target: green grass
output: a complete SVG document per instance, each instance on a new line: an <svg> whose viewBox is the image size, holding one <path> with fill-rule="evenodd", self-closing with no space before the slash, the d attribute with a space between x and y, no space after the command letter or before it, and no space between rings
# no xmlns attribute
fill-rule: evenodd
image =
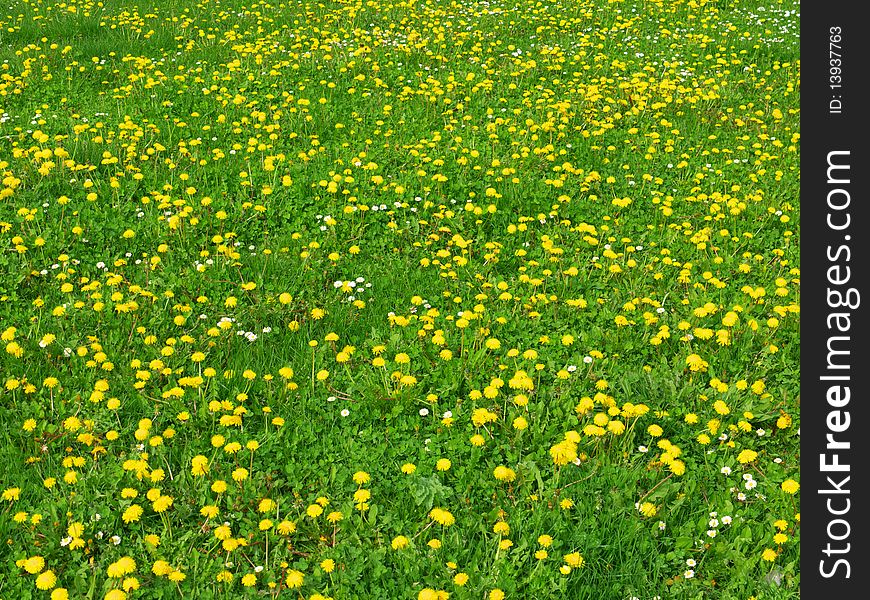
<svg viewBox="0 0 870 600"><path fill-rule="evenodd" d="M380 2L93 2L32 1L8 8L0 18L0 331L5 352L0 353L0 494L0 598L413 598L778 599L799 597L799 337L800 275L798 3L783 1Z"/></svg>

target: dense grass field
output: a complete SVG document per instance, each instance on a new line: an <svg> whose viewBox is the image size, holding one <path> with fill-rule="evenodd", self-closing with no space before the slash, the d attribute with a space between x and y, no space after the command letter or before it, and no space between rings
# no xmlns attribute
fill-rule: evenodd
<svg viewBox="0 0 870 600"><path fill-rule="evenodd" d="M321 0L5 0L0 15L0 600L186 598L612 600L797 598L800 583L799 399L799 4L793 0Z"/></svg>

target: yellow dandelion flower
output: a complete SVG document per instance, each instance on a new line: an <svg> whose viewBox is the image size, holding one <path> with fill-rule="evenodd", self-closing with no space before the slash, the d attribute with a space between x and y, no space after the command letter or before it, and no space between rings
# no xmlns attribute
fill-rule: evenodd
<svg viewBox="0 0 870 600"><path fill-rule="evenodd" d="M638 508L639 512L646 517L652 517L656 515L658 511L658 509L653 503L649 502L643 502Z"/></svg>
<svg viewBox="0 0 870 600"><path fill-rule="evenodd" d="M165 511L170 507L171 507L174 501L173 497L164 495L162 495L152 502L152 507L155 512L161 513Z"/></svg>
<svg viewBox="0 0 870 600"><path fill-rule="evenodd" d="M279 534L284 535L288 535L296 530L296 525L292 522L287 520L283 520L275 527Z"/></svg>
<svg viewBox="0 0 870 600"><path fill-rule="evenodd" d="M209 471L208 460L204 455L197 455L191 459L191 474L195 477L206 475Z"/></svg>
<svg viewBox="0 0 870 600"><path fill-rule="evenodd" d="M754 461L757 457L758 453L750 449L743 449L738 455L737 460L742 464L746 464Z"/></svg>
<svg viewBox="0 0 870 600"><path fill-rule="evenodd" d="M800 487L799 483L792 479L786 479L781 485L781 489L785 492L789 494L795 494Z"/></svg>
<svg viewBox="0 0 870 600"><path fill-rule="evenodd" d="M110 564L106 571L109 578L122 578L123 576L133 572L136 568L136 564L134 559L128 556L125 556Z"/></svg>
<svg viewBox="0 0 870 600"><path fill-rule="evenodd" d="M431 510L429 514L430 518L437 522L441 525L446 527L451 525L455 523L455 519L453 515L448 511L444 509L436 507Z"/></svg>
<svg viewBox="0 0 870 600"><path fill-rule="evenodd" d="M165 576L174 570L173 569L166 560L156 560L152 565L152 571L155 575L160 576Z"/></svg>
<svg viewBox="0 0 870 600"><path fill-rule="evenodd" d="M56 576L52 570L46 570L39 574L36 579L35 583L37 588L41 590L49 590L55 587L57 580Z"/></svg>
<svg viewBox="0 0 870 600"><path fill-rule="evenodd" d="M493 472L494 477L500 481L509 482L514 481L516 477L516 473L513 469L500 465L495 468Z"/></svg>
<svg viewBox="0 0 870 600"><path fill-rule="evenodd" d="M34 556L29 558L24 561L23 567L27 572L31 574L35 574L40 573L43 569L45 565L45 561L43 557L39 556Z"/></svg>
<svg viewBox="0 0 870 600"><path fill-rule="evenodd" d="M583 557L577 551L572 553L566 554L563 558L566 564L567 564L573 568L578 568L582 566L584 562Z"/></svg>
<svg viewBox="0 0 870 600"><path fill-rule="evenodd" d="M143 513L143 510L141 506L137 504L133 504L125 510L122 516L122 520L126 523L130 523L137 522L140 518Z"/></svg>
<svg viewBox="0 0 870 600"><path fill-rule="evenodd" d="M303 573L297 570L293 569L288 572L285 581L286 584L289 589L296 589L300 588L303 584L305 576Z"/></svg>

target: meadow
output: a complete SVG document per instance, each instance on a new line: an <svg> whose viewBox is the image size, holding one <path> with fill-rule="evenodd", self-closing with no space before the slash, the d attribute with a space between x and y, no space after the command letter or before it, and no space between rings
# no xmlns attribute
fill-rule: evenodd
<svg viewBox="0 0 870 600"><path fill-rule="evenodd" d="M776 599L799 598L800 8L797 0L198 0L6 0L0 15L0 599L288 598L309 600Z"/></svg>

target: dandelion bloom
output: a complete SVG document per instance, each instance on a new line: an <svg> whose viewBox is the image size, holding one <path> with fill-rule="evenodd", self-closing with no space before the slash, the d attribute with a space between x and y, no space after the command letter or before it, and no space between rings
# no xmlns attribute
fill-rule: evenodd
<svg viewBox="0 0 870 600"><path fill-rule="evenodd" d="M143 512L143 510L141 506L137 504L133 504L125 510L122 516L122 520L126 523L130 523L135 522L139 520Z"/></svg>
<svg viewBox="0 0 870 600"><path fill-rule="evenodd" d="M643 502L638 508L639 512L640 512L646 517L651 517L656 515L658 510L654 504L650 502Z"/></svg>
<svg viewBox="0 0 870 600"><path fill-rule="evenodd" d="M494 477L500 481L509 482L514 481L516 477L516 473L513 469L500 465L495 468L493 472Z"/></svg>
<svg viewBox="0 0 870 600"><path fill-rule="evenodd" d="M555 465L559 466L563 466L577 459L577 444L569 440L563 440L550 448L549 452Z"/></svg>
<svg viewBox="0 0 870 600"><path fill-rule="evenodd" d="M2 500L7 501L14 501L19 499L20 495L20 488L16 487L12 487L7 489L3 491L2 496Z"/></svg>
<svg viewBox="0 0 870 600"><path fill-rule="evenodd" d="M302 586L305 576L303 573L297 570L290 570L286 577L285 583L289 589L296 589Z"/></svg>
<svg viewBox="0 0 870 600"><path fill-rule="evenodd" d="M296 530L296 525L292 522L287 520L283 520L278 524L276 528L278 532L282 535L288 535Z"/></svg>
<svg viewBox="0 0 870 600"><path fill-rule="evenodd" d="M781 485L782 490L789 494L795 494L798 490L800 486L799 483L792 479L786 479Z"/></svg>
<svg viewBox="0 0 870 600"><path fill-rule="evenodd" d="M698 372L705 372L709 366L707 362L702 359L699 355L695 354L690 354L686 359L686 363L687 367L689 367L691 371Z"/></svg>
<svg viewBox="0 0 870 600"><path fill-rule="evenodd" d="M74 522L68 526L67 531L68 536L73 538L77 538L81 537L84 531L84 525L79 522Z"/></svg>
<svg viewBox="0 0 870 600"><path fill-rule="evenodd" d="M566 563L570 566L574 568L578 568L582 566L584 562L583 558L577 551L572 553L566 554L563 558Z"/></svg>
<svg viewBox="0 0 870 600"><path fill-rule="evenodd" d="M757 452L750 449L743 449L739 454L737 458L738 462L742 464L746 464L754 461L757 457Z"/></svg>
<svg viewBox="0 0 870 600"><path fill-rule="evenodd" d="M173 503L174 499L170 496L161 495L157 499L152 502L152 507L155 512L161 513L168 509Z"/></svg>
<svg viewBox="0 0 870 600"><path fill-rule="evenodd" d="M473 412L472 417L472 421L475 426L479 427L487 423L497 420L497 415L487 409L483 408L478 408Z"/></svg>
<svg viewBox="0 0 870 600"><path fill-rule="evenodd" d="M107 569L107 575L111 578L120 578L132 572L136 569L136 564L133 558L125 556L113 563L111 563Z"/></svg>
<svg viewBox="0 0 870 600"><path fill-rule="evenodd" d="M209 469L208 464L208 459L203 455L196 455L191 460L191 474L195 477L202 476L208 473Z"/></svg>
<svg viewBox="0 0 870 600"><path fill-rule="evenodd" d="M42 571L45 565L45 561L43 557L39 556L34 556L25 560L23 564L23 568L30 574L36 574Z"/></svg>
<svg viewBox="0 0 870 600"><path fill-rule="evenodd" d="M446 527L451 525L455 523L455 519L453 515L447 510L435 507L431 510L429 514L430 518L442 525Z"/></svg>
<svg viewBox="0 0 870 600"><path fill-rule="evenodd" d="M216 578L218 582L228 583L232 581L234 576L231 572L224 570L217 574Z"/></svg>
<svg viewBox="0 0 870 600"><path fill-rule="evenodd" d="M56 576L52 570L47 570L38 575L36 579L36 587L41 590L48 590L54 588L57 580Z"/></svg>

